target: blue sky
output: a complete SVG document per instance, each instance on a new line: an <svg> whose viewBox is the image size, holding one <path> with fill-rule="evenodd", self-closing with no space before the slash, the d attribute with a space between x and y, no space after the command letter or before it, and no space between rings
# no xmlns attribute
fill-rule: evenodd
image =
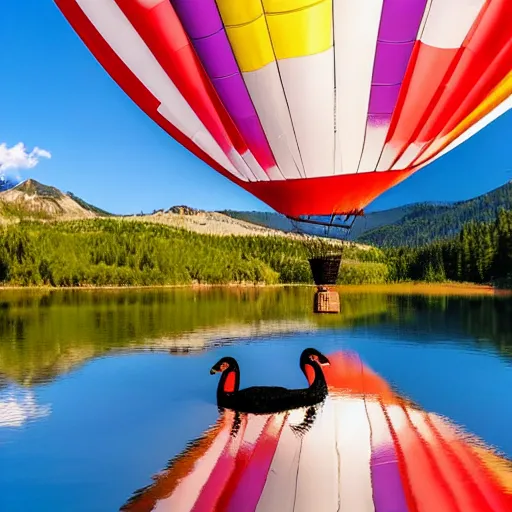
<svg viewBox="0 0 512 512"><path fill-rule="evenodd" d="M2 6L2 26L0 42L3 75L0 81L0 144L5 143L8 148L22 141L30 152L35 146L51 152L51 159L41 157L38 165L30 169L18 171L23 178L31 177L66 191L71 191L96 205L117 213L146 212L180 203L207 209L231 209L270 210L265 205L212 170L178 144L141 112L107 75L72 30L51 0L26 0L22 2L5 2ZM509 112L463 145L380 197L368 210L381 209L424 200L448 201L470 198L499 186L512 178L512 116Z"/></svg>

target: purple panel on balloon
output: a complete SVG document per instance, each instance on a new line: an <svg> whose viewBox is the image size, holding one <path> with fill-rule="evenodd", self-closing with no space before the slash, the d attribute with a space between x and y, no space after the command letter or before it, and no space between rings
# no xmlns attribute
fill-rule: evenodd
<svg viewBox="0 0 512 512"><path fill-rule="evenodd" d="M212 81L228 112L232 113L232 117L239 130L243 135L245 139L251 141L251 150L256 158L265 170L276 165L273 157L268 147L268 143L252 103L246 101L247 95L245 84L240 74L238 73L228 77L213 79Z"/></svg>
<svg viewBox="0 0 512 512"><path fill-rule="evenodd" d="M393 85L386 86L382 85L376 86L372 86L371 96L370 100L369 117L374 116L380 116L384 115L390 117L396 104L400 90L401 84ZM389 107L393 105L393 109Z"/></svg>
<svg viewBox="0 0 512 512"><path fill-rule="evenodd" d="M216 5L215 0L171 0L174 7L196 51L222 102L254 156L265 170L276 165L275 160L235 59Z"/></svg>
<svg viewBox="0 0 512 512"><path fill-rule="evenodd" d="M205 37L213 34L224 28L216 4L214 0L170 0L177 13L186 31L191 39L195 39Z"/></svg>
<svg viewBox="0 0 512 512"><path fill-rule="evenodd" d="M417 37L420 24L427 4L427 0L384 0L384 4L379 33L379 41L388 42L407 42L414 41Z"/></svg>
<svg viewBox="0 0 512 512"><path fill-rule="evenodd" d="M235 59L225 31L222 30L210 36L199 39L193 41L194 46L210 78L221 78L236 74L240 75L238 66Z"/></svg>
<svg viewBox="0 0 512 512"><path fill-rule="evenodd" d="M373 74L373 84L378 85L391 85L400 84L403 80L412 51L415 42L403 43L388 43L378 42L377 57L375 63Z"/></svg>
<svg viewBox="0 0 512 512"><path fill-rule="evenodd" d="M369 114L392 114L395 108L398 97L400 87L403 81L423 16L427 0L384 0L384 4L379 31L373 74Z"/></svg>

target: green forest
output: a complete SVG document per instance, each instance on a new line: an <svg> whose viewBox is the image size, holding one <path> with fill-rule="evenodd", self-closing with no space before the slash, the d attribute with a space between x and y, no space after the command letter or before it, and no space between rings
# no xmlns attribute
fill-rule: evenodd
<svg viewBox="0 0 512 512"><path fill-rule="evenodd" d="M205 235L157 224L110 218L46 223L26 220L0 228L0 284L16 286L143 286L158 285L251 283L272 284L313 283L308 260L314 251L325 250L325 242L313 242L281 236L227 236ZM504 287L512 287L512 211L501 210L492 222L471 222L464 225L457 236L421 247L379 248L362 248L350 243L344 247L339 284L374 284L405 281L490 283Z"/></svg>
<svg viewBox="0 0 512 512"><path fill-rule="evenodd" d="M118 219L93 219L87 220L47 223L24 221L0 229L0 283L23 286L45 285L54 286L146 286L151 285L251 283L273 284L284 283L313 283L308 258L321 242L309 243L282 236L226 236L204 235L148 222L136 222ZM357 284L370 282L383 283L388 273L384 253L378 249L361 249L354 246L344 248L344 263L339 283Z"/></svg>
<svg viewBox="0 0 512 512"><path fill-rule="evenodd" d="M392 248L385 250L389 272L388 279L392 281L408 281L412 280L432 282L453 281L479 283L492 283L499 286L512 287L512 211L500 210L493 222L483 223L472 222L465 224L458 235L448 240L443 240L418 248Z"/></svg>

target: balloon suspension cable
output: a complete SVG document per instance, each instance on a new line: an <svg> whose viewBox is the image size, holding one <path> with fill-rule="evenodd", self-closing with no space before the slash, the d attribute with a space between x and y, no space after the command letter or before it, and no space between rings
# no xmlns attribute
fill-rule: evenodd
<svg viewBox="0 0 512 512"><path fill-rule="evenodd" d="M336 214L332 214L328 221L323 220L317 216L306 215L298 217L287 216L287 217L298 230L297 223L302 224L300 223L322 226L325 228L325 236L328 236L331 229L336 229L345 230L347 235L350 233L357 217L361 216L364 214L362 210L351 214L342 215ZM341 223L336 221L336 217L344 217Z"/></svg>

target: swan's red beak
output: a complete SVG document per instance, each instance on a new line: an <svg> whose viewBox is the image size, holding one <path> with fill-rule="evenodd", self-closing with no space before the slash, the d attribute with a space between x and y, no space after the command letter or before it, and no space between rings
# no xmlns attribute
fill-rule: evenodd
<svg viewBox="0 0 512 512"><path fill-rule="evenodd" d="M213 375L218 372L217 371L217 369L216 371L213 367L212 369L211 367L210 374Z"/></svg>
<svg viewBox="0 0 512 512"><path fill-rule="evenodd" d="M323 355L320 357L316 355L311 355L310 358L311 360L316 362L321 366L329 366L330 364L329 360L324 356Z"/></svg>

